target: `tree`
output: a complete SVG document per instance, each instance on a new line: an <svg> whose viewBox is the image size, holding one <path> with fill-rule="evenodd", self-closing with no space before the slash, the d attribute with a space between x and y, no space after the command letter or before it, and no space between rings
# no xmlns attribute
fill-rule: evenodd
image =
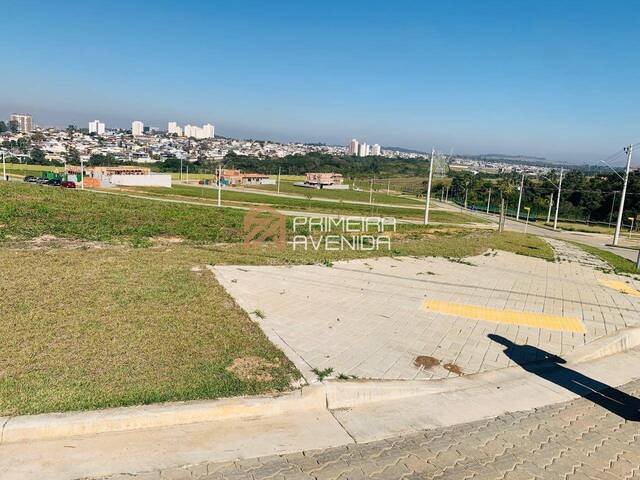
<svg viewBox="0 0 640 480"><path fill-rule="evenodd" d="M74 147L70 147L66 153L65 155L66 161L68 164L73 165L79 165L80 163L80 157L79 153Z"/></svg>
<svg viewBox="0 0 640 480"><path fill-rule="evenodd" d="M12 133L17 133L19 130L19 125L18 121L14 120L11 120L9 123L9 128Z"/></svg>
<svg viewBox="0 0 640 480"><path fill-rule="evenodd" d="M46 160L45 154L42 150L38 148L34 148L31 152L30 157L33 164L39 165L43 165L47 163Z"/></svg>
<svg viewBox="0 0 640 480"><path fill-rule="evenodd" d="M0 121L0 133L8 132L9 128L4 121Z"/></svg>

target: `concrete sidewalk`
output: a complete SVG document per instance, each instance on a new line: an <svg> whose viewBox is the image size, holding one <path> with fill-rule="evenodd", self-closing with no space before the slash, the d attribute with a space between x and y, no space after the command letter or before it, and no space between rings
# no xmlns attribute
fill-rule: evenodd
<svg viewBox="0 0 640 480"><path fill-rule="evenodd" d="M639 375L640 347L625 352L583 363L552 367L535 372L516 367L469 376L437 381L408 382L407 387L417 389L410 397L373 401L354 396L353 382L333 381L326 385L327 405L337 407L349 404L349 408L315 409L265 417L257 416L234 420L202 422L183 425L36 441L8 443L0 446L0 470L3 480L56 479L89 478L119 474L128 475L148 471L146 478L176 478L189 478L207 472L210 464L242 458L249 458L365 442L426 429L487 419L509 412L527 410L572 399L596 391L585 388L583 393L570 389L571 376L579 375L581 379L613 387L635 380ZM373 388L384 388L384 382L378 382Z"/></svg>
<svg viewBox="0 0 640 480"><path fill-rule="evenodd" d="M212 266L218 280L247 312L262 311L265 318L254 318L271 340L283 350L310 382L315 380L313 369L333 368L333 374L379 379L437 379L503 368L513 364L489 338L488 334L498 334L517 343L532 345L550 353L563 355L622 328L640 325L640 298L609 287L602 281L611 280L638 290L640 283L630 278L601 272L605 264L570 244L552 240L560 261L555 262L503 252L493 252L463 259L397 257L335 262L331 268L321 265L289 266Z"/></svg>

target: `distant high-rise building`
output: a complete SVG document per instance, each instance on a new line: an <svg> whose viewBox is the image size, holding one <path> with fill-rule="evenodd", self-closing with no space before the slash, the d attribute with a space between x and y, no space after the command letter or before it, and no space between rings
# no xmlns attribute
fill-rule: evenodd
<svg viewBox="0 0 640 480"><path fill-rule="evenodd" d="M177 122L168 122L168 126L167 130L168 134L175 134L179 136L183 135L182 134L182 129L177 124Z"/></svg>
<svg viewBox="0 0 640 480"><path fill-rule="evenodd" d="M89 122L89 133L95 133L98 135L104 135L105 131L105 124L101 122L98 120L94 120L93 122Z"/></svg>
<svg viewBox="0 0 640 480"><path fill-rule="evenodd" d="M32 116L29 114L19 114L15 113L10 115L10 122L15 121L18 125L18 131L22 133L30 133L32 130Z"/></svg>
<svg viewBox="0 0 640 480"><path fill-rule="evenodd" d="M204 138L214 138L215 133L215 129L214 125L209 124L205 124L202 129L204 134Z"/></svg>
<svg viewBox="0 0 640 480"><path fill-rule="evenodd" d="M369 156L370 154L370 148L368 144L363 142L359 144L358 151L358 156L363 157Z"/></svg>
<svg viewBox="0 0 640 480"><path fill-rule="evenodd" d="M380 156L381 154L381 148L379 144L374 144L371 148L371 155L376 156Z"/></svg>
<svg viewBox="0 0 640 480"><path fill-rule="evenodd" d="M348 153L351 155L358 155L359 142L355 139L352 139L348 148Z"/></svg>
<svg viewBox="0 0 640 480"><path fill-rule="evenodd" d="M143 122L139 121L133 121L131 130L133 136L139 136L143 135L144 127L144 126Z"/></svg>
<svg viewBox="0 0 640 480"><path fill-rule="evenodd" d="M184 130L184 136L199 139L214 138L215 128L212 124L206 124L202 127L200 127L189 125L185 125Z"/></svg>

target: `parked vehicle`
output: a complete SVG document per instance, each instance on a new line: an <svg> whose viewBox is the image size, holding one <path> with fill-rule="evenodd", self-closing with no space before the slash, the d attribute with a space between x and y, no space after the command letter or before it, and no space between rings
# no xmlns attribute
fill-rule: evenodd
<svg viewBox="0 0 640 480"><path fill-rule="evenodd" d="M36 183L38 179L37 177L29 175L24 177L24 182L32 183Z"/></svg>
<svg viewBox="0 0 640 480"><path fill-rule="evenodd" d="M65 181L61 182L60 186L64 188L70 188L75 189L76 187L76 186L75 182L71 181Z"/></svg>
<svg viewBox="0 0 640 480"><path fill-rule="evenodd" d="M46 185L48 183L48 179L43 177L40 177L36 179L35 183L42 185Z"/></svg>
<svg viewBox="0 0 640 480"><path fill-rule="evenodd" d="M51 186L60 186L61 184L61 180L59 179L51 179L46 182L46 185Z"/></svg>

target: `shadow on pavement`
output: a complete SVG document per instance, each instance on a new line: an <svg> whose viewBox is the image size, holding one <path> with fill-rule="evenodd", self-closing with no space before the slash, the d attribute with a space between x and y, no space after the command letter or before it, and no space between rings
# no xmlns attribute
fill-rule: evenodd
<svg viewBox="0 0 640 480"><path fill-rule="evenodd" d="M528 345L518 345L499 335L489 334L489 339L506 347L504 351L505 355L525 370L566 389L604 408L626 420L633 421L640 421L640 400L617 389L561 365L567 362L561 358L538 348Z"/></svg>

